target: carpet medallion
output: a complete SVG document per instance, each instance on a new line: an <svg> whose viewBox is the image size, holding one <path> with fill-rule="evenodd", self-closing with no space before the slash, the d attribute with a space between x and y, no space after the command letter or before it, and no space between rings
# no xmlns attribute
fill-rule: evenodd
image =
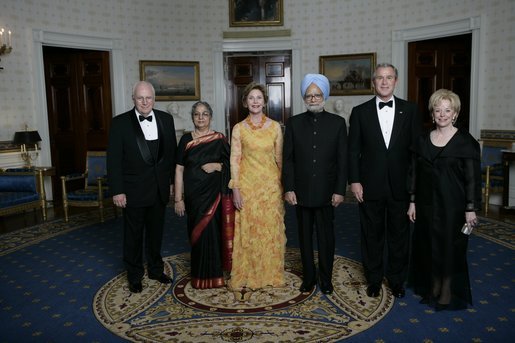
<svg viewBox="0 0 515 343"><path fill-rule="evenodd" d="M119 336L134 341L171 342L281 342L300 341L304 342L337 341L350 337L369 328L384 318L394 305L393 297L384 286L379 298L366 297L366 285L360 263L342 256L335 256L334 292L326 297L317 288L310 292L299 292L301 269L298 249L288 247L285 260L286 270L286 286L282 288L266 288L245 292L232 292L225 288L205 290L196 290L191 287L189 272L189 254L183 253L165 258L165 271L174 277L174 285L163 285L146 277L143 281L143 293L131 294L128 289L125 273L119 274L104 285L95 295L93 305L96 319L109 330Z"/></svg>

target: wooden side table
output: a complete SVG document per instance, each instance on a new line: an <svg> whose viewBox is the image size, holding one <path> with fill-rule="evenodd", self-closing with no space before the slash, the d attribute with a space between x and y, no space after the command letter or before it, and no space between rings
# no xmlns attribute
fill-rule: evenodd
<svg viewBox="0 0 515 343"><path fill-rule="evenodd" d="M45 176L54 176L55 174L55 168L52 166L37 166L33 168L36 170L41 170L44 177Z"/></svg>
<svg viewBox="0 0 515 343"><path fill-rule="evenodd" d="M35 166L34 169L37 170L41 170L42 172L43 177L48 177L49 179L50 189L49 189L52 196L52 200L49 200L48 192L45 193L47 193L46 200L47 204L47 208L49 207L50 203L53 203L53 195L54 197L53 190L53 180L52 176L55 176L55 167L51 166Z"/></svg>

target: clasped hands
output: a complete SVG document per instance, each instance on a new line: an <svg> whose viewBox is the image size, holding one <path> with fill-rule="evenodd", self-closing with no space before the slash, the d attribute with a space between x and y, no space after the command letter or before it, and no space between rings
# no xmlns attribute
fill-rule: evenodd
<svg viewBox="0 0 515 343"><path fill-rule="evenodd" d="M213 162L211 163L207 163L202 165L201 168L203 171L209 174L215 171L221 171L222 169L222 164L217 162Z"/></svg>

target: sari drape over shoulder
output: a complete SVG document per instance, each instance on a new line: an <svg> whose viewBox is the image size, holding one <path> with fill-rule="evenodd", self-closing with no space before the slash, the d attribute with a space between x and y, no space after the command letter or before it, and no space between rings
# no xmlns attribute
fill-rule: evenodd
<svg viewBox="0 0 515 343"><path fill-rule="evenodd" d="M184 199L186 208L188 232L191 246L191 279L192 287L202 289L220 287L224 286L223 270L230 267L232 240L234 228L230 226L234 221L234 209L226 203L231 194L228 185L230 177L229 154L229 145L225 136L217 132L213 133L193 140L192 134L185 134L179 142L177 158L177 164L184 166ZM204 172L201 167L207 163L222 163L222 172L216 171L210 173Z"/></svg>

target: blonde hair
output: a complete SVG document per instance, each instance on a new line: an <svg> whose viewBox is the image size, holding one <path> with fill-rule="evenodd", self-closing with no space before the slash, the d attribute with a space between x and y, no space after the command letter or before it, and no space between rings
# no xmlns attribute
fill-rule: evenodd
<svg viewBox="0 0 515 343"><path fill-rule="evenodd" d="M439 89L432 94L429 100L429 104L428 108L431 114L433 110L442 100L447 100L450 102L451 108L456 114L456 119L458 116L461 108L461 104L459 96L455 93L449 90L445 89Z"/></svg>

